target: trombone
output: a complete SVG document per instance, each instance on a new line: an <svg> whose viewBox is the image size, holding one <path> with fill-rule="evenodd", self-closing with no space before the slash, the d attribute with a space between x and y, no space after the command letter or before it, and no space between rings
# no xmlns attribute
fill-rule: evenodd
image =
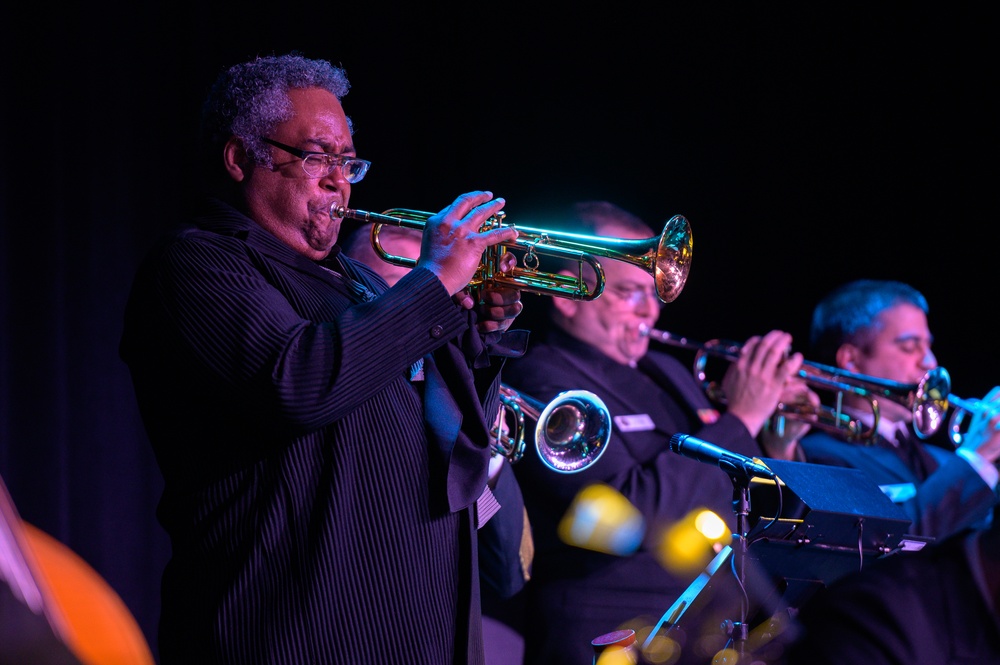
<svg viewBox="0 0 1000 665"><path fill-rule="evenodd" d="M878 400L884 398L907 407L912 411L914 430L918 436L925 439L932 435L940 428L949 405L951 380L948 371L942 367L931 368L916 384L902 383L862 374L848 372L836 367L805 360L797 375L812 387L834 391L836 395L836 407L778 404L777 412L784 417L809 421L818 428L840 432L848 441L869 443L876 433L880 416ZM641 332L658 342L682 348L696 350L693 368L693 373L708 395L717 402L724 403L724 397L717 383L707 380L706 365L710 357L721 358L731 362L739 358L741 344L716 339L705 343L697 343L661 330L644 327ZM868 426L858 418L853 418L842 411L842 398L849 393L868 398L872 415L872 424Z"/></svg>
<svg viewBox="0 0 1000 665"><path fill-rule="evenodd" d="M574 473L589 467L602 456L610 439L612 428L609 410L600 398L589 391L571 390L562 392L546 404L513 389L501 383L500 394L504 420L509 413L513 419L510 434L505 434L501 426L493 430L496 442L493 449L514 464L522 458L525 447L526 419L536 420L534 438L536 451L545 466L558 473Z"/></svg>
<svg viewBox="0 0 1000 665"><path fill-rule="evenodd" d="M604 271L596 256L627 262L642 268L654 277L658 298L668 304L678 297L687 280L693 253L692 233L687 219L680 215L673 215L666 223L660 235L644 239L624 239L569 233L517 225L518 239L488 247L470 285L474 287L486 284L508 286L519 290L578 300L593 300L602 294L605 283ZM382 260L404 267L414 267L417 259L390 254L382 248L379 237L382 226L387 225L422 230L433 213L401 208L393 208L380 213L351 209L335 204L328 211L332 218L350 218L372 224L371 245ZM539 271L540 256L551 256L578 262L577 276ZM509 248L524 251L523 260L506 275L499 271L499 259ZM506 213L502 211L487 219L481 231L502 227ZM598 278L594 288L588 287L584 278L584 264L589 265Z"/></svg>

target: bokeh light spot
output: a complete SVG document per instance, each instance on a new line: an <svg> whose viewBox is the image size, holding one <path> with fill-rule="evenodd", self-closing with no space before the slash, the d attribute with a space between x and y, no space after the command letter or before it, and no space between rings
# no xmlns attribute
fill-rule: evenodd
<svg viewBox="0 0 1000 665"><path fill-rule="evenodd" d="M705 567L724 545L729 543L732 537L732 533L721 517L712 511L704 508L699 508L689 512L684 518L665 529L658 543L656 552L659 563L667 570L676 575L683 576L693 574Z"/></svg>
<svg viewBox="0 0 1000 665"><path fill-rule="evenodd" d="M581 489L559 524L558 535L566 544L605 553L623 556L632 554L638 549L645 532L645 525L641 514L621 493L606 484L596 483Z"/></svg>

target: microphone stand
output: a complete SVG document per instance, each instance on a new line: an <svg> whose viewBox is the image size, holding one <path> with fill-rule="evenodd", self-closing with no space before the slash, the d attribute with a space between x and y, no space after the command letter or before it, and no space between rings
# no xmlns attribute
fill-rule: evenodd
<svg viewBox="0 0 1000 665"><path fill-rule="evenodd" d="M749 633L747 624L748 614L745 585L745 565L748 546L747 541L750 504L749 484L752 474L742 467L727 464L721 467L731 477L734 487L732 506L736 515L736 531L734 535L735 545L723 548L700 575L664 614L648 635L641 648L643 650L649 648L662 626L667 625L669 631L676 628L685 614L693 607L699 594L706 590L712 577L718 573L726 559L732 557L732 564L742 597L740 602L741 614L738 621L727 620L723 622L722 627L733 641L734 649L738 655L737 663L743 663Z"/></svg>
<svg viewBox="0 0 1000 665"><path fill-rule="evenodd" d="M733 568L741 595L739 621L728 620L723 623L738 655L738 662L743 662L749 632L747 624L750 611L750 602L746 587L745 571L747 558L750 502L750 483L752 478L757 476L775 479L775 475L770 469L751 458L725 450L711 443L683 434L674 434L670 441L670 448L673 452L708 463L715 464L729 476L734 486L732 503L736 517L736 531L733 535L737 542L733 554Z"/></svg>
<svg viewBox="0 0 1000 665"><path fill-rule="evenodd" d="M733 538L738 542L734 552L733 564L739 588L744 597L739 604L741 609L739 621L732 623L730 632L738 658L737 662L744 663L745 647L748 638L746 593L745 580L745 567L748 545L747 541L750 505L749 486L751 476L741 468L734 468L728 473L734 485L733 506L736 518L736 532Z"/></svg>

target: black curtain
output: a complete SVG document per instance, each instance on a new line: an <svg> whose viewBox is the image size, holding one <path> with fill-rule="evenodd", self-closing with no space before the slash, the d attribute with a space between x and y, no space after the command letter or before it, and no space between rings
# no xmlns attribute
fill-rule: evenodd
<svg viewBox="0 0 1000 665"><path fill-rule="evenodd" d="M133 270L157 233L179 214L194 179L191 152L200 101L221 66L252 56L295 49L345 65L354 88L344 102L355 122L358 151L375 164L367 180L355 188L352 204L371 211L400 206L437 211L464 190L487 188L508 199L508 218L538 226L550 209L577 199L605 198L632 209L656 226L677 212L688 216L695 235L695 257L688 285L679 299L664 308L662 326L695 339L744 338L775 328L790 330L804 349L811 305L832 286L856 277L891 277L911 282L929 296L940 361L951 370L958 395L979 396L1000 381L996 351L989 344L997 231L995 144L996 19L974 10L939 7L829 10L746 6L631 13L613 10L548 18L491 8L468 13L421 7L270 7L262 14L237 5L215 8L113 4L68 8L22 5L22 19L4 21L0 162L0 471L22 516L83 557L123 597L154 647L161 571L170 550L154 514L162 483L136 408L126 368L116 355L122 314Z"/></svg>

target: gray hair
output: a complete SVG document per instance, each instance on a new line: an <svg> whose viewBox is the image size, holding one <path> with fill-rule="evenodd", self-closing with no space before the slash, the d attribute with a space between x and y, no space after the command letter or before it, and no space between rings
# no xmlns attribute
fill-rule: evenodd
<svg viewBox="0 0 1000 665"><path fill-rule="evenodd" d="M251 159L270 168L273 164L271 153L259 138L269 134L280 124L291 119L293 115L291 103L287 94L290 89L310 88L315 87L325 89L340 99L348 93L350 86L344 69L333 65L326 60L306 58L295 52L284 55L262 56L230 67L221 73L211 88L202 108L201 128L203 146L209 154L219 155L223 145L232 135L240 139Z"/></svg>

